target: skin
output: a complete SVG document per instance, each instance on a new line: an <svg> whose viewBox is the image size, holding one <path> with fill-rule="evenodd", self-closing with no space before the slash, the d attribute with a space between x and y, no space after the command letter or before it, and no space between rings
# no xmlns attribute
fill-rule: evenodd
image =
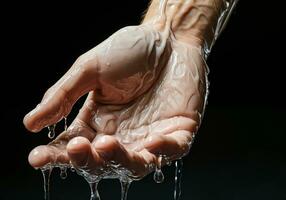
<svg viewBox="0 0 286 200"><path fill-rule="evenodd" d="M222 0L187 1L183 0L171 1L164 1L154 0L151 5L142 24L138 26L126 27L120 30L103 42L78 58L66 74L46 92L41 103L24 117L24 124L29 131L38 132L46 126L54 124L69 114L75 102L82 96L88 93L86 101L71 125L54 140L50 144L36 147L29 155L29 163L36 168L42 167L50 163L67 164L71 162L75 168L84 170L92 175L98 175L113 162L130 171L133 177L142 177L151 172L158 163L158 155L164 155L170 160L178 159L188 153L194 136L201 122L201 116L204 109L207 92L207 68L202 51L203 42L213 37L209 30L214 26L223 7ZM162 166L168 161L163 159Z"/></svg>

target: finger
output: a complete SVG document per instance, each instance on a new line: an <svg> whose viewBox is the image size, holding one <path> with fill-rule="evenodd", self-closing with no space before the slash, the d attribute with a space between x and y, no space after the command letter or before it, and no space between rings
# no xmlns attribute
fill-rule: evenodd
<svg viewBox="0 0 286 200"><path fill-rule="evenodd" d="M54 146L48 145L41 145L32 150L29 155L28 160L31 166L35 168L39 168L43 167L48 164L54 164L58 163L67 164L69 163L69 159L67 155L66 150L63 148L58 148Z"/></svg>
<svg viewBox="0 0 286 200"><path fill-rule="evenodd" d="M94 170L100 166L102 166L104 162L103 161L99 156L96 151L95 151L91 148L91 144L89 140L83 137L75 137L68 143L67 147L67 151L70 159L74 167L89 170Z"/></svg>
<svg viewBox="0 0 286 200"><path fill-rule="evenodd" d="M139 176L139 177L146 173L146 165L148 162L144 156L138 152L132 151L124 148L118 141L115 137L106 135L105 136L97 137L93 143L92 145L95 150L98 154L105 162L113 164L118 165L127 169L134 175L132 176Z"/></svg>
<svg viewBox="0 0 286 200"><path fill-rule="evenodd" d="M162 155L172 160L177 159L184 156L185 155L189 152L190 147L193 137L192 133L188 131L182 130L178 130L166 135L162 135L150 136L144 143L144 147L150 152L156 155Z"/></svg>
<svg viewBox="0 0 286 200"><path fill-rule="evenodd" d="M85 101L76 118L84 122L88 125L90 126L90 120L95 114L97 107L96 108L95 97L95 93L94 91L90 91Z"/></svg>
<svg viewBox="0 0 286 200"><path fill-rule="evenodd" d="M96 56L92 59L88 58L90 60L87 60L84 58L79 59L69 71L54 85L47 91L43 98L42 102L33 110L25 116L24 120L24 124L28 130L34 132L38 132L44 127L55 123L62 119L62 117L67 116L75 102L83 95L92 90L96 88L96 78L98 66L98 61Z"/></svg>
<svg viewBox="0 0 286 200"><path fill-rule="evenodd" d="M146 174L147 170L149 169L145 167L146 160L144 156L139 153L129 152L122 147L113 136L103 136L91 144L86 138L80 137L76 137L70 141L67 147L67 151L70 159L74 167L84 170L92 174L101 174L104 169L108 168L110 164L116 165L124 168L130 172L136 177L141 177Z"/></svg>
<svg viewBox="0 0 286 200"><path fill-rule="evenodd" d="M76 119L67 130L60 134L57 138L47 145L38 146L32 151L31 152L29 156L29 162L33 167L37 168L42 167L50 163L55 164L68 164L69 160L67 152L66 147L69 141L73 138L78 136L79 135L84 136L88 140L92 141L94 139L95 135L95 134L85 123L81 121Z"/></svg>

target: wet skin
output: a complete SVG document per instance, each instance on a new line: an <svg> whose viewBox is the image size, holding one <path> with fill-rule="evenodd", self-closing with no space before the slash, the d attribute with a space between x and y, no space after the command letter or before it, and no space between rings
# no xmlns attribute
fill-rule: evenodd
<svg viewBox="0 0 286 200"><path fill-rule="evenodd" d="M193 135L199 127L202 113L204 108L206 92L206 65L199 45L176 40L170 32L165 30L159 30L152 26L145 24L143 25L123 28L93 49L79 57L66 74L46 92L41 103L32 111L25 116L24 123L27 129L33 132L38 132L45 127L56 123L69 114L75 102L82 96L88 93L87 98L79 113L67 130L61 133L57 138L47 145L37 147L29 154L29 162L34 168L42 167L50 163L72 163L75 168L88 170L90 174L97 174L99 169L105 169L111 161L129 170L136 177L142 177L151 172L154 168L146 167L152 164L157 164L159 155L165 155L170 160L175 160L187 154L192 141Z"/></svg>

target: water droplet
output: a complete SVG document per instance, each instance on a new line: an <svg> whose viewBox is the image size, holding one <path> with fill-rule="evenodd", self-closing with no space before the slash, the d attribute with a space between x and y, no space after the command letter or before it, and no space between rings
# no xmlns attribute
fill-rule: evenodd
<svg viewBox="0 0 286 200"><path fill-rule="evenodd" d="M98 183L99 182L90 182L89 184L91 192L91 195L90 200L100 200L100 197L97 189Z"/></svg>
<svg viewBox="0 0 286 200"><path fill-rule="evenodd" d="M57 164L51 165L51 164L44 166L41 170L43 175L44 181L44 200L50 200L49 186L50 188L50 177L53 167L60 167L60 176L63 180L67 178L67 170L69 167L72 171L76 171L80 175L84 177L88 183L91 191L90 200L100 200L100 196L97 188L98 184L101 179L112 178L119 178L121 185L121 200L127 200L128 192L131 184L133 180L138 180L138 177L132 177L132 173L125 168L121 168L116 165L112 165L110 169L101 169L102 171L106 171L102 174L91 174L85 169L78 169L73 166L71 161L69 165L63 164ZM145 166L148 167L152 166L153 170L155 170L154 175L154 181L157 183L162 183L164 180L164 175L161 169L163 164L171 165L171 162L166 155L159 155L156 162ZM179 200L181 195L181 186L183 161L179 160L175 162L176 171L175 172L175 178L174 199Z"/></svg>
<svg viewBox="0 0 286 200"><path fill-rule="evenodd" d="M154 175L153 177L155 182L158 183L162 183L164 180L164 175L161 169L156 168L156 172L155 170Z"/></svg>
<svg viewBox="0 0 286 200"><path fill-rule="evenodd" d="M72 166L71 165L70 169L73 173L74 172L76 171L74 167Z"/></svg>
<svg viewBox="0 0 286 200"><path fill-rule="evenodd" d="M67 131L67 117L64 117L64 130Z"/></svg>
<svg viewBox="0 0 286 200"><path fill-rule="evenodd" d="M131 181L129 180L120 180L121 186L121 200L127 200L128 192L129 188L131 184Z"/></svg>
<svg viewBox="0 0 286 200"><path fill-rule="evenodd" d="M49 133L48 131L48 136L51 140L52 139L55 137L55 132L56 124L52 124L54 125L48 126Z"/></svg>
<svg viewBox="0 0 286 200"><path fill-rule="evenodd" d="M61 179L66 179L67 177L67 167L65 166L61 167L60 168L60 175Z"/></svg>
<svg viewBox="0 0 286 200"><path fill-rule="evenodd" d="M43 177L44 185L44 200L49 200L50 198L50 176L53 168L50 166L46 166L42 168L41 169Z"/></svg>
<svg viewBox="0 0 286 200"><path fill-rule="evenodd" d="M154 173L153 178L156 183L162 183L164 180L164 175L161 169L162 160L162 156L160 155L158 158L158 162Z"/></svg>
<svg viewBox="0 0 286 200"><path fill-rule="evenodd" d="M181 196L181 187L182 177L183 165L183 161L182 159L175 161L175 181L174 196L174 200L179 200Z"/></svg>

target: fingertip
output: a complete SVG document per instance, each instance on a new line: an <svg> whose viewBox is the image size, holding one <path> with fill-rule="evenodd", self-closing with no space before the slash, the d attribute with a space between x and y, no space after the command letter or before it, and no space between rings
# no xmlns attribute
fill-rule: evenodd
<svg viewBox="0 0 286 200"><path fill-rule="evenodd" d="M68 144L66 148L70 159L74 166L80 167L84 166L88 164L88 160L91 153L90 143L89 140L83 137L75 137L77 138L73 138Z"/></svg>
<svg viewBox="0 0 286 200"><path fill-rule="evenodd" d="M35 133L41 131L42 128L36 126L36 117L39 111L40 107L40 105L38 105L38 106L27 114L25 116L23 120L23 123L26 129L30 131Z"/></svg>
<svg viewBox="0 0 286 200"><path fill-rule="evenodd" d="M35 148L31 151L28 157L28 160L31 166L35 168L39 168L44 166L49 163L50 163L51 159L49 150L48 150L47 146L42 145Z"/></svg>
<svg viewBox="0 0 286 200"><path fill-rule="evenodd" d="M154 154L157 155L163 155L176 158L181 157L185 155L189 152L190 148L189 143L192 139L192 137L189 131L181 130L179 130L166 135L151 136L144 142L144 146L149 152Z"/></svg>
<svg viewBox="0 0 286 200"><path fill-rule="evenodd" d="M37 105L34 109L25 116L23 122L25 126L29 131L34 132L39 132L45 127L56 123L69 113L72 106L69 101L65 92L61 90L56 91L58 92L49 93L45 95L41 103Z"/></svg>
<svg viewBox="0 0 286 200"><path fill-rule="evenodd" d="M66 147L69 154L74 154L86 151L90 149L90 143L88 139L84 137L76 137L69 141L69 142Z"/></svg>
<svg viewBox="0 0 286 200"><path fill-rule="evenodd" d="M99 155L102 158L106 160L115 159L114 156L117 153L121 153L122 151L122 149L117 139L113 137L108 135L103 135L105 136L101 136L94 141L93 144L92 144L95 150Z"/></svg>

